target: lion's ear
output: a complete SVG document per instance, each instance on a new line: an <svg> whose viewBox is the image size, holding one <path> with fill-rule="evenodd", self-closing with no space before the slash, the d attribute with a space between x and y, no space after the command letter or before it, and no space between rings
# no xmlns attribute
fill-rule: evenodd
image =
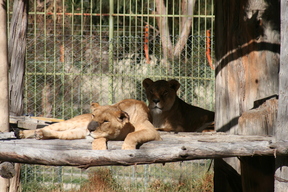
<svg viewBox="0 0 288 192"><path fill-rule="evenodd" d="M99 105L100 107L99 103L91 103L90 110L93 112Z"/></svg>
<svg viewBox="0 0 288 192"><path fill-rule="evenodd" d="M120 114L119 119L120 121L128 123L126 122L129 122L129 117L128 113L124 112L123 110Z"/></svg>
<svg viewBox="0 0 288 192"><path fill-rule="evenodd" d="M147 89L154 81L149 78L145 78L147 79L144 79L142 83L145 89Z"/></svg>
<svg viewBox="0 0 288 192"><path fill-rule="evenodd" d="M180 84L177 80L173 79L168 81L170 88L174 89L176 91L179 89L180 85Z"/></svg>

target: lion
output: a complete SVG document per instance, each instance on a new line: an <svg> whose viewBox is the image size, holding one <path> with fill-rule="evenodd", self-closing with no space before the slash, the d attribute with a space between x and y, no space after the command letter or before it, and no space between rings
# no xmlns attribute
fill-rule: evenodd
<svg viewBox="0 0 288 192"><path fill-rule="evenodd" d="M148 78L143 80L143 84L146 94L148 101L148 106L150 110L150 114L152 115L152 122L155 127L156 128L161 131L188 132L200 132L206 129L210 129L214 127L214 112L188 104L178 97L176 93L180 86L180 84L177 80L173 79L168 81L164 80L159 80L155 82Z"/></svg>
<svg viewBox="0 0 288 192"><path fill-rule="evenodd" d="M92 113L88 114L83 114L75 117L68 120L53 124L40 129L20 131L18 137L23 138L50 139L64 139L68 140L77 139L83 139L88 135L94 138L92 145L92 149L97 150L103 150L107 149L107 141L112 140L124 140L122 147L122 149L136 149L137 145L154 140L161 140L160 135L150 121L149 118L148 108L144 102L132 99L126 99L112 105L101 106L97 103L91 103L91 109Z"/></svg>

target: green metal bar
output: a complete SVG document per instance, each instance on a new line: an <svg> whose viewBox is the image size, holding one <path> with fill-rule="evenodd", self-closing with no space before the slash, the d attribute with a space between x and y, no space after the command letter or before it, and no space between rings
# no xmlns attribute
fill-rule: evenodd
<svg viewBox="0 0 288 192"><path fill-rule="evenodd" d="M63 46L59 48L63 50L63 58L64 60L62 61L61 58L62 55L60 55L60 62L62 62L62 70L61 81L62 85L65 84L65 74L64 76L65 70L65 60L66 62L65 55L65 26L65 10L66 9L62 9L63 12L62 17L62 23L63 27L62 28L62 40L61 45ZM64 101L65 95L65 90L64 86L61 86L61 90L63 97L62 95L61 102L62 105L61 110L63 111L62 115L62 119L65 119L65 99ZM62 3L62 7L64 8L65 6L65 0L63 0ZM69 115L70 118L73 115ZM60 52L61 54L61 50L59 50Z"/></svg>
<svg viewBox="0 0 288 192"><path fill-rule="evenodd" d="M71 26L71 55L69 61L71 58L71 63L69 63L73 68L74 66L74 29L75 25L74 20L74 5L73 3L71 10L72 14L71 19L72 28ZM74 111L73 108L75 101L74 102L74 97L73 93L75 92L74 87L75 86L71 86L70 103L70 114L74 115ZM71 76L75 76L80 74L71 74ZM71 81L72 77L70 80ZM69 82L72 83L74 82Z"/></svg>
<svg viewBox="0 0 288 192"><path fill-rule="evenodd" d="M53 70L55 74L57 62L56 52L57 48L56 34L57 36L56 27L56 0L54 0L53 3L54 8L53 13L54 18L53 23L53 33L54 31L53 36L54 34L53 42L54 47L53 45L54 52L53 57L54 64L53 62ZM53 96L53 117L57 117L56 114L56 110L55 110L57 106L57 96L58 94L56 90L57 83L56 80L56 76L54 73L53 77L54 77L53 87L54 85Z"/></svg>
<svg viewBox="0 0 288 192"><path fill-rule="evenodd" d="M46 15L44 15L44 27L45 25L44 30L44 83L43 81L44 85L45 87L47 84L47 74L46 76L47 70L47 29L46 31L47 26ZM44 1L45 5L44 8L44 12L46 12L46 0ZM48 102L45 102L45 104L44 108L48 107L46 105L46 103ZM44 116L46 116L48 115L43 113ZM47 99L49 99L48 97ZM44 111L46 111L45 109Z"/></svg>
<svg viewBox="0 0 288 192"><path fill-rule="evenodd" d="M100 6L99 4L100 8L100 15L99 20L100 18L99 22L100 24L99 28L100 26L100 41L102 42L102 37L103 39L102 35L103 31L102 33L102 18L103 20L102 11L102 0L100 0ZM101 83L100 85L100 90L104 89L103 88L103 86ZM101 79L100 79L102 83L102 77L103 77L101 73ZM109 63L108 65L110 65L110 60ZM109 57L110 59L110 54ZM102 45L102 43L100 44ZM97 102L99 102L98 100Z"/></svg>
<svg viewBox="0 0 288 192"><path fill-rule="evenodd" d="M202 80L213 80L213 78L207 77L208 78L196 77L192 77L188 76L184 77L184 76L180 78L185 79ZM36 76L41 76L44 74L42 73L28 73L27 76L31 75ZM163 78L163 75L159 74L161 75L156 75L152 76L156 78L156 79ZM135 77L135 74L125 74L125 77ZM164 77L170 79L175 78L176 77L172 75L168 75ZM123 77L123 74L114 74L115 77ZM64 74L67 75L79 75L81 74L69 73L65 74L67 73ZM52 74L50 75L55 75L55 73L47 73L47 75ZM95 76L95 74L89 74L91 75L87 75L90 76ZM62 73L58 73L59 76L62 76Z"/></svg>
<svg viewBox="0 0 288 192"><path fill-rule="evenodd" d="M116 16L123 16L138 17L139 15L140 14L130 13L117 13L109 14L101 13L103 14L92 13L92 16L111 16L109 15ZM159 16L172 17L170 18L174 17L178 18L179 17L191 17L188 15L178 15L168 14L164 15L158 14L153 14L153 17L161 17ZM46 15L54 15L54 12L53 13L49 12L48 13L35 11L36 12L29 12L29 14ZM76 13L72 12L70 13L65 13L65 15L79 15L77 16L86 15L90 15L90 13ZM207 15L197 14L196 17L200 18L215 17L212 15ZM141 16L147 17L151 14L141 14ZM55 13L57 15L63 15L63 13ZM9 13L12 14L12 12Z"/></svg>
<svg viewBox="0 0 288 192"><path fill-rule="evenodd" d="M81 17L80 15L81 21L81 42L83 42L83 39L84 23L85 25L84 20L84 15L83 17L84 9L83 0L81 0ZM80 46L81 47L80 52L80 66L82 75L81 76L81 83L83 83L83 70L84 72L83 63L83 43L81 43ZM82 108L84 99L83 87L81 85L82 89L81 87L80 98L80 107L81 105L80 113L83 114L83 106Z"/></svg>
<svg viewBox="0 0 288 192"><path fill-rule="evenodd" d="M113 43L112 43L114 36L114 20L113 16L114 10L114 0L109 0L109 6L110 4L109 11L109 15L110 13L109 20L109 71L111 75L110 81L109 86L110 84L110 93L109 97L110 103L108 104L112 104L114 102L113 95L114 95L113 90L113 56L113 51L114 53L113 47Z"/></svg>
<svg viewBox="0 0 288 192"><path fill-rule="evenodd" d="M37 23L35 22L34 25L34 51L35 49L34 54L34 70L36 74L37 71L37 67L36 63L37 59L37 46L36 42L37 38ZM34 91L33 89L34 93L33 95L34 101L34 106L33 106L35 115L38 115L36 114L37 112L37 90L36 92L37 88L37 78L38 77L34 76ZM35 11L37 6L36 2L37 3L38 2L34 1L34 5L33 7ZM36 20L37 16L38 15L34 14L34 21L37 21Z"/></svg>
<svg viewBox="0 0 288 192"><path fill-rule="evenodd" d="M91 1L90 6L90 21L89 36L89 40L90 58L89 62L90 64L90 71L94 70L93 69L92 57L92 53L93 37L92 39L93 33L92 34L93 28L93 21L92 23L93 18L92 13L93 15L92 9L93 11L93 2L95 1ZM92 103L93 101L93 96L92 91L90 91L89 95L89 99ZM91 83L90 87L90 90L93 90L93 85ZM91 75L90 81L92 82L93 77ZM100 49L102 44L100 42ZM101 42L101 38L100 36L100 40ZM101 55L102 57L102 53L101 51ZM101 60L102 62L102 59Z"/></svg>

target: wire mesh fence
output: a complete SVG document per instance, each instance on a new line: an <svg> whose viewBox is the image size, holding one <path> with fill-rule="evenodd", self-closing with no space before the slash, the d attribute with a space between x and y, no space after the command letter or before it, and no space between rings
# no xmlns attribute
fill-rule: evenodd
<svg viewBox="0 0 288 192"><path fill-rule="evenodd" d="M162 164L141 165L133 166L116 166L104 167L90 168L87 170L82 170L77 168L69 167L34 166L28 165L22 165L22 180L23 192L40 191L65 191L83 191L85 185L89 179L98 176L98 179L93 180L95 186L94 191L101 191L101 179L109 183L104 183L110 186L112 191L128 191L132 192L159 191L180 191L212 191L212 178L209 178L207 182L203 178L212 175L211 165L213 161L209 160L196 160L194 161Z"/></svg>
<svg viewBox="0 0 288 192"><path fill-rule="evenodd" d="M181 61L165 62L162 58L153 53L149 55L149 64L143 52L136 49L143 47L143 43L140 41L141 37L116 37L109 42L103 42L93 36L75 36L66 38L66 44L73 43L73 46L65 46L57 45L57 49L47 50L42 48L55 46L54 36L46 36L40 35L35 38L29 33L27 38L28 40L25 85L25 109L27 114L39 116L64 118L66 119L82 113L89 113L89 106L92 101L102 104L110 104L126 98L133 98L146 101L142 86L142 80L148 77L155 80L176 78L181 84L179 96L187 102L201 107L213 110L214 90L214 71L206 64L205 47L205 36L192 36L188 39L192 44L189 48L190 55L189 61ZM109 48L110 44L115 46L112 59L113 60L109 61ZM84 41L87 48L83 52L81 45ZM61 61L62 53L65 57L65 62ZM123 44L129 41L129 45ZM102 45L100 50L99 44Z"/></svg>
<svg viewBox="0 0 288 192"><path fill-rule="evenodd" d="M142 83L143 79L148 77L154 80L163 79L176 79L182 84L177 94L188 103L208 109L214 110L214 72L209 65L209 56L213 57L214 42L213 35L207 36L207 29L213 34L214 26L214 19L213 0L159 1L146 1L130 0L126 1L80 0L30 0L27 35L26 68L25 74L24 109L26 115L40 116L67 119L80 114L89 112L91 102L98 102L103 105L114 103L126 98L132 98L146 101ZM207 170L210 160L197 162L172 163L168 165L150 165L126 167L107 167L113 174L118 183L125 183L132 187L127 191L147 191L151 185L158 186L169 181L181 183L181 179L186 174L185 178L193 180L197 177L195 169ZM76 168L36 166L24 165L22 169L21 181L27 187L27 191L33 191L29 186L40 185L46 186L51 185L69 189L80 186L87 178L89 174ZM9 23L12 13L13 0L7 1L8 11L7 19Z"/></svg>

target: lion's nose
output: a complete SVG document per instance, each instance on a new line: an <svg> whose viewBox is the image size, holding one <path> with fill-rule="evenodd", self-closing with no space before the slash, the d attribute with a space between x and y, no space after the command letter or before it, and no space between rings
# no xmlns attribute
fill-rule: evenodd
<svg viewBox="0 0 288 192"><path fill-rule="evenodd" d="M160 102L160 99L153 99L153 102L156 104Z"/></svg>
<svg viewBox="0 0 288 192"><path fill-rule="evenodd" d="M99 123L95 121L91 121L88 125L88 130L91 132L96 130L96 129L99 125Z"/></svg>

